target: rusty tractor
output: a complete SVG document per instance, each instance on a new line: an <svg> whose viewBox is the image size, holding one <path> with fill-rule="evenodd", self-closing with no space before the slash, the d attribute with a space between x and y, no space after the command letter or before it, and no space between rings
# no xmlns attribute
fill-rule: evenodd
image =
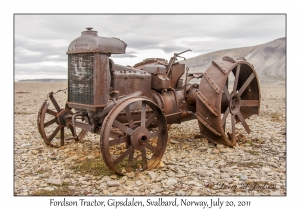
<svg viewBox="0 0 300 210"><path fill-rule="evenodd" d="M46 144L58 147L68 142L77 142L83 139L89 131L100 136L100 148L103 159L108 168L114 172L121 175L129 171L153 169L159 164L166 148L168 140L168 125L190 120L197 119L202 137L213 143L219 143L235 147L237 139L237 124L249 134L250 129L245 120L255 114L259 114L260 102L260 92L258 78L253 66L243 58L234 59L226 56L220 61L212 63L204 73L189 73L189 68L176 61L179 56L189 50L174 54L169 61L159 58L148 58L132 67L115 64L111 58L111 54L124 54L127 44L118 38L107 38L98 36L98 32L88 28L79 37L70 43L68 50L68 99L64 107L60 107L52 91L48 95L48 99L44 101L38 113L37 123L39 132ZM198 84L189 84L190 79L199 79Z"/></svg>

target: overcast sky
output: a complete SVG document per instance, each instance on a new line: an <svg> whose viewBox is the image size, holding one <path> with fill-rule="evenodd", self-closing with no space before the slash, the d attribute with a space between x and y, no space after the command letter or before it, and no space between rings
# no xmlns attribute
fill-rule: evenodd
<svg viewBox="0 0 300 210"><path fill-rule="evenodd" d="M160 57L168 60L174 53L189 49L193 50L182 55L189 58L206 53L225 49L252 46L265 43L286 36L285 15L20 15L16 14L14 19L15 33L15 80L26 79L55 78L67 79L67 57L66 52L71 41L80 36L82 31L86 30L86 27L91 27L98 32L98 36L109 37L116 37L124 41L127 45L126 54L123 55L111 56L115 63L125 65L132 65L150 57Z"/></svg>

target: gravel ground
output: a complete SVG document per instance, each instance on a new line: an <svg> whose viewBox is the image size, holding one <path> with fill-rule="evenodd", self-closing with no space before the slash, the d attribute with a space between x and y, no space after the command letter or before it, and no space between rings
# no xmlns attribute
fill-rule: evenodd
<svg viewBox="0 0 300 210"><path fill-rule="evenodd" d="M92 165L99 160L100 153L99 148L99 136L89 133L82 142L58 148L53 148L45 145L38 131L36 121L38 111L48 92L66 88L67 83L15 83L14 138L14 195L93 195L97 196L108 195L180 195L286 195L286 123L285 119L286 109L286 99L285 86L261 87L261 104L260 115L250 117L247 122L252 131L249 135L238 125L237 132L242 134L240 143L235 147L231 148L210 143L206 139L198 137L199 129L196 119L177 125L172 125L169 129L169 141L159 169L137 173L130 173L122 177L110 173L104 166L101 172L90 170L78 170L78 166L84 163ZM61 93L56 95L59 104L63 105L66 100L66 95Z"/></svg>

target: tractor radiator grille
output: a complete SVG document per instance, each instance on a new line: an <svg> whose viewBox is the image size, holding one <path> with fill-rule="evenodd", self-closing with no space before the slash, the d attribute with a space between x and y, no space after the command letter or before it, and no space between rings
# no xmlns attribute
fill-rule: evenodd
<svg viewBox="0 0 300 210"><path fill-rule="evenodd" d="M68 57L68 101L71 102L83 104L87 104L92 105L94 102L93 76L93 63L94 53L83 53L81 54L69 54Z"/></svg>

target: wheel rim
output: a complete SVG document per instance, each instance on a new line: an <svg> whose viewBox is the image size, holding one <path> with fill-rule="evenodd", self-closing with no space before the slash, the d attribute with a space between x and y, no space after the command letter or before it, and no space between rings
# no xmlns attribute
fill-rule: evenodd
<svg viewBox="0 0 300 210"><path fill-rule="evenodd" d="M67 141L71 138L75 136L74 129L70 124L67 128L65 121L65 115L72 115L73 113L70 108L66 107L65 109L61 109L56 100L51 93L49 95L50 101L44 101L38 113L37 124L39 132L47 145L50 145L56 147L64 146L66 141ZM81 130L77 138L79 140L83 139L88 132L84 130Z"/></svg>
<svg viewBox="0 0 300 210"><path fill-rule="evenodd" d="M144 98L133 98L122 102L115 106L106 117L103 123L100 134L100 145L103 158L108 168L118 174L122 175L126 172L138 170L142 171L151 169L155 167L159 164L165 150L167 143L168 136L167 131L167 126L165 118L159 107L152 102ZM142 112L139 114L135 114L133 110L137 108Z"/></svg>
<svg viewBox="0 0 300 210"><path fill-rule="evenodd" d="M248 124L245 120L254 114L259 114L260 98L259 85L256 73L252 65L244 60L235 60L228 57L224 57L222 62L214 63L209 67L200 83L197 95L197 103L196 114L201 132L204 137L210 141L216 143L221 143L230 146L235 146L237 139L237 127L239 133L246 131L248 134L251 131ZM237 124L241 121L241 125Z"/></svg>

